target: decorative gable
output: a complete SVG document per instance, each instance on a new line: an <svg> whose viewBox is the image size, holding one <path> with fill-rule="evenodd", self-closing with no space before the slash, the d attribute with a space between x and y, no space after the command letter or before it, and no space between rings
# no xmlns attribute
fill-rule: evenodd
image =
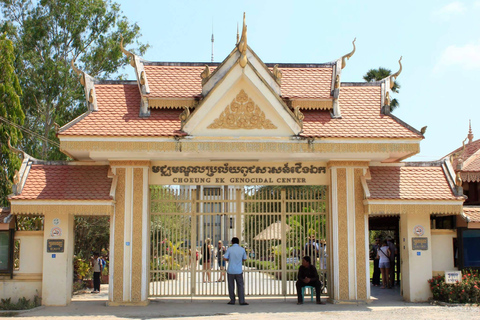
<svg viewBox="0 0 480 320"><path fill-rule="evenodd" d="M266 118L265 114L251 98L247 95L243 89L241 90L228 106L224 110L219 117L215 119L206 129L278 129L270 120Z"/></svg>

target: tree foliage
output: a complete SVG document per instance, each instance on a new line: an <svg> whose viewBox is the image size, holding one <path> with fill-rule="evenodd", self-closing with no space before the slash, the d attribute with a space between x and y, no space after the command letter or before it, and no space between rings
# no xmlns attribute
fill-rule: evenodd
<svg viewBox="0 0 480 320"><path fill-rule="evenodd" d="M130 23L120 10L119 5L108 0L0 0L0 7L6 19L0 31L7 31L17 47L15 65L24 94L22 100L26 116L26 126L46 138L56 141L55 123L62 126L86 111L83 89L70 67L70 61L76 58L76 63L81 70L98 79L112 78L123 79L123 75L115 76L120 68L126 65L128 59L122 53L118 43L121 35L123 35L125 45L132 44L139 49L137 53L143 54L149 46L139 43L140 32L138 24ZM22 143L23 150L37 158L55 160L67 158L57 148L46 142L41 142L33 137L26 136Z"/></svg>
<svg viewBox="0 0 480 320"><path fill-rule="evenodd" d="M23 125L25 116L22 110L20 99L22 92L19 81L14 68L14 49L13 42L6 37L6 33L0 36L0 116L15 124ZM17 129L0 120L0 163L1 167L0 172L0 206L8 206L7 196L11 193L11 182L14 178L15 172L19 169L21 162L17 155L10 151L7 145L9 136L13 145L17 144L22 137L21 132Z"/></svg>
<svg viewBox="0 0 480 320"><path fill-rule="evenodd" d="M75 231L75 242L74 253L78 258L89 259L93 253L98 252L96 253L109 252L109 234L110 217L106 216L77 216L75 219L75 223L74 227Z"/></svg>
<svg viewBox="0 0 480 320"><path fill-rule="evenodd" d="M364 81L370 82L379 81L391 75L392 74L390 69L380 67L377 69L370 69L363 77ZM399 107L399 103L397 99L395 98L391 100L390 106L390 110L392 111L397 108ZM393 86L391 90L395 93L399 93L400 85L395 79Z"/></svg>

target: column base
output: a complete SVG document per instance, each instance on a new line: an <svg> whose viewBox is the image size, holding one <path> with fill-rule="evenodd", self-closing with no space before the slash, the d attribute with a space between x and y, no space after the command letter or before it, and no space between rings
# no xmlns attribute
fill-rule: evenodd
<svg viewBox="0 0 480 320"><path fill-rule="evenodd" d="M360 305L364 305L369 304L373 301L372 299L362 300L338 300L329 298L328 297L327 302L334 304L341 304Z"/></svg>
<svg viewBox="0 0 480 320"><path fill-rule="evenodd" d="M110 306L114 307L121 306L145 306L149 305L150 301L148 300L144 300L146 301L131 302L133 301L124 301L120 302L108 301L106 302L106 306Z"/></svg>

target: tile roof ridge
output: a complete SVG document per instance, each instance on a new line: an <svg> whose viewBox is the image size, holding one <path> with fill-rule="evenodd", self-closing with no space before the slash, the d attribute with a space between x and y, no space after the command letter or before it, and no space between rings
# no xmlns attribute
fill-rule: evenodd
<svg viewBox="0 0 480 320"><path fill-rule="evenodd" d="M55 160L42 160L34 159L36 160L31 160L31 164L33 165L54 166L107 166L109 165L108 161L77 161Z"/></svg>
<svg viewBox="0 0 480 320"><path fill-rule="evenodd" d="M398 123L406 128L420 136L423 140L425 138L423 134L412 126L411 126L402 120L391 113L383 114L390 117Z"/></svg>
<svg viewBox="0 0 480 320"><path fill-rule="evenodd" d="M444 161L440 160L434 160L432 161L419 161L403 162L405 165L405 167L440 167L443 165Z"/></svg>
<svg viewBox="0 0 480 320"><path fill-rule="evenodd" d="M149 66L157 66L186 67L205 67L206 64L210 67L216 67L222 64L218 62L172 62L150 61L144 61L144 65ZM333 67L335 64L335 60L334 62L318 63L264 63L267 67L272 68L276 65L280 68L320 68Z"/></svg>
<svg viewBox="0 0 480 320"><path fill-rule="evenodd" d="M108 84L127 85L138 85L137 80L107 80L103 79L105 80L97 80L95 81L95 85L104 85Z"/></svg>
<svg viewBox="0 0 480 320"><path fill-rule="evenodd" d="M93 111L91 110L89 110L69 122L60 128L59 129L57 135L57 137L62 134L61 133L69 129L92 113Z"/></svg>
<svg viewBox="0 0 480 320"><path fill-rule="evenodd" d="M381 86L381 82L375 81L377 82L341 82L340 85L342 87L379 87Z"/></svg>

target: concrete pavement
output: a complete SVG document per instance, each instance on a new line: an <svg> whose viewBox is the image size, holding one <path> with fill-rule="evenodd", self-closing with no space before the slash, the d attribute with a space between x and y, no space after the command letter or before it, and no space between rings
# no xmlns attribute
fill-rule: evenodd
<svg viewBox="0 0 480 320"><path fill-rule="evenodd" d="M311 302L307 298L303 305L296 305L295 297L281 298L247 298L250 306L227 305L228 297L212 298L153 299L147 307L106 307L105 303L108 296L102 286L103 293L97 294L83 294L75 297L71 304L65 307L46 307L42 309L18 315L15 319L136 319L172 319L180 317L184 319L269 319L344 319L387 319L391 320L400 319L480 319L480 307L449 307L433 306L427 303L404 303L398 288L391 290L372 287L372 304L350 305L334 304L318 305Z"/></svg>

